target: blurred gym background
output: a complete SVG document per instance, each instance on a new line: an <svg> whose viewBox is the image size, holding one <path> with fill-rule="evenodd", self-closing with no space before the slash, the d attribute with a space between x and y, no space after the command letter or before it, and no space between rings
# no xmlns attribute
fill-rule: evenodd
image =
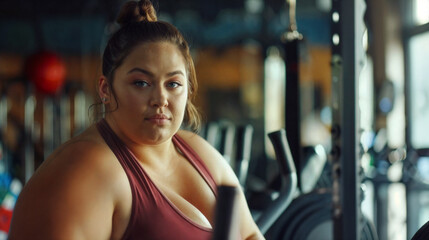
<svg viewBox="0 0 429 240"><path fill-rule="evenodd" d="M199 83L197 105L203 116L204 126L200 133L216 146L235 167L245 159L240 177L249 197L249 204L256 209L264 202L251 193L268 189L275 193L278 170L273 149L266 134L284 127L288 118L294 118L299 142L289 142L293 151L299 147L301 163L300 190L304 193L319 188L330 188L332 183L330 157L332 151L333 101L337 93L333 81L333 49L340 39L332 30L344 20L333 9L339 0L297 0L294 8L289 0L214 0L208 1L186 0L153 0L160 20L171 22L179 28L191 46ZM101 54L109 35L117 29L114 19L124 0L77 0L71 1L35 0L1 0L0 6L0 189L2 204L0 211L0 230L7 234L14 201L22 186L53 149L81 131L94 121L89 107L96 101L96 84L101 71ZM363 46L364 57L357 87L358 128L359 158L350 163L358 163L361 175L362 211L375 225L379 239L409 239L429 218L429 125L429 65L426 58L429 54L429 0L389 0L363 1L362 34L354 40ZM283 35L292 29L299 34L294 66L289 62ZM243 156L229 146L236 146L243 127L247 130L247 153ZM287 91L288 80L297 79L295 94ZM296 102L286 101L287 96L296 98ZM287 108L297 102L297 109ZM288 71L295 71L291 78ZM347 101L347 94L341 100Z"/></svg>

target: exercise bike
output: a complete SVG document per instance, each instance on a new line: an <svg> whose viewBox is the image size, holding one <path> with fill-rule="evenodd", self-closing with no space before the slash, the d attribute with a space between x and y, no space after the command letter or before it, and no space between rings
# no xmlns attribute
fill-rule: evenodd
<svg viewBox="0 0 429 240"><path fill-rule="evenodd" d="M297 178L296 169L290 151L286 136L286 133L284 129L268 134L274 148L281 175L282 186L278 197L268 205L266 209L255 220L262 234L269 240L291 240L334 239L332 209L332 194L329 188L316 189L308 193L303 194L299 194L297 186ZM230 194L222 195L226 192L231 193L231 190L221 190L219 196L219 201L223 205L218 207L216 217L224 219L215 223L215 235L214 239L223 239L218 237L221 236L228 240L227 236L231 236L230 232L235 230L229 225L233 225L233 204L227 204L228 201L234 201ZM378 239L374 226L371 221L364 216L362 218L361 240L374 240ZM217 232L224 231L223 235ZM221 186L220 189L225 187Z"/></svg>

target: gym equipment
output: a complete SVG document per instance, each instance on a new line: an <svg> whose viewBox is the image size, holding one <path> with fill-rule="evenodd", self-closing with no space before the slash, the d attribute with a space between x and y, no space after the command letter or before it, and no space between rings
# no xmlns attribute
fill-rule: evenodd
<svg viewBox="0 0 429 240"><path fill-rule="evenodd" d="M315 188L320 186L320 179L322 175L326 179L324 185L330 187L331 183L330 176L324 176L327 168L327 155L321 144L313 147L307 146L303 148L303 157L302 162L301 177L306 179L303 182L302 188L296 190L296 195L300 193L306 193L311 191ZM256 220L272 202L279 195L281 191L285 191L282 185L282 181L284 184L282 169L272 180L268 180L268 184L260 179L261 183L255 182L255 178L251 178L250 180L245 186L244 190L253 216ZM289 149L287 139L281 140L276 140L272 139L271 141L275 146L285 144L285 148ZM248 152L250 155L250 145L248 150L241 148L238 140L236 148L237 153L244 152ZM286 159L293 159L290 155L287 157L281 157L282 153L278 153L277 161L286 161ZM284 128L282 133L277 133L267 134L271 138L275 138L275 134L286 135ZM237 131L236 140L240 139L240 131ZM247 179L248 172L243 171ZM239 162L238 156L234 161ZM287 150L287 154L289 154L291 150ZM295 175L296 173L299 170L295 170ZM241 181L239 182L246 183L245 181ZM281 170L277 166L276 169ZM282 143L283 140L287 143ZM238 173L237 176L241 176Z"/></svg>
<svg viewBox="0 0 429 240"><path fill-rule="evenodd" d="M35 125L34 116L36 104L36 99L31 90L31 86L27 86L26 97L24 109L24 130L26 134L25 137L25 155L24 172L25 182L27 182L33 174L35 170L34 157L34 141L35 143L34 134L34 127Z"/></svg>
<svg viewBox="0 0 429 240"><path fill-rule="evenodd" d="M252 139L254 128L249 124L245 125L239 126L237 128L236 141L237 139L237 148L235 160L234 165L234 170L237 177L242 187L246 185L248 174L251 152Z"/></svg>
<svg viewBox="0 0 429 240"><path fill-rule="evenodd" d="M322 239L334 239L332 208L332 192L327 189L318 189L310 193L302 195L293 200L287 209L265 235L267 239L285 239L301 240ZM369 240L378 239L374 226L367 218L363 217L362 222L362 229L359 229L361 238Z"/></svg>
<svg viewBox="0 0 429 240"><path fill-rule="evenodd" d="M236 130L236 126L232 123L228 121L221 121L217 122L212 122L208 123L205 129L205 139L221 153L227 162L231 165L234 164L231 162L234 157L234 151Z"/></svg>
<svg viewBox="0 0 429 240"><path fill-rule="evenodd" d="M237 190L234 186L229 186L221 185L217 187L218 193L216 206L215 213L215 222L212 240L235 240L239 238L239 230L235 205Z"/></svg>
<svg viewBox="0 0 429 240"><path fill-rule="evenodd" d="M202 133L202 137L206 139L206 141L216 148L218 140L219 130L219 124L215 122L210 122L206 124L206 125L203 129Z"/></svg>
<svg viewBox="0 0 429 240"><path fill-rule="evenodd" d="M308 193L297 196L298 192L296 185L296 174L286 137L286 133L284 129L269 134L270 139L273 144L278 162L282 175L283 185L278 197L262 214L256 221L261 231L267 239L274 240L280 239L289 240L334 239L333 222L332 189L317 189ZM378 238L373 224L364 216L361 221L362 230L359 228L361 239L373 240Z"/></svg>
<svg viewBox="0 0 429 240"><path fill-rule="evenodd" d="M325 236L329 239L377 239L377 235L372 224L360 211L361 197L361 182L358 164L360 158L357 144L358 135L356 83L358 79L361 66L363 51L362 46L356 44L356 40L361 36L363 24L364 0L333 0L332 12L341 17L341 24L337 21L332 24L333 34L332 85L333 91L333 114L332 137L333 148L331 153L333 182L332 189L322 189L300 195L292 201L296 191L281 190L278 197L256 221L261 230L268 239L311 239L315 237L319 240ZM285 125L289 141L293 144L300 144L292 132L300 129L294 126L294 129ZM293 62L287 68L290 73L297 69L297 62ZM298 171L301 169L300 160L291 158L288 162L294 161L297 165ZM297 53L298 47L291 47L290 54ZM300 148L291 146L292 152L299 152ZM301 155L292 153L292 157ZM296 102L289 100L288 104ZM283 173L282 176L291 176ZM295 4L295 0L289 2ZM291 55L289 59L295 57ZM293 189L293 185L288 188Z"/></svg>
<svg viewBox="0 0 429 240"><path fill-rule="evenodd" d="M233 165L232 160L234 153L234 143L236 130L234 125L231 123L223 123L220 127L220 140L218 148L219 152L223 155L227 162L231 165Z"/></svg>
<svg viewBox="0 0 429 240"><path fill-rule="evenodd" d="M89 121L87 115L87 109L88 103L87 96L84 91L80 86L79 88L75 88L74 94L72 98L74 98L73 106L74 112L73 110L74 118L72 132L72 136L75 136L80 133L89 125Z"/></svg>
<svg viewBox="0 0 429 240"><path fill-rule="evenodd" d="M282 185L281 190L278 197L272 202L256 220L256 222L260 230L264 235L268 230L278 219L283 212L289 205L297 191L297 176L295 167L286 136L285 130L280 130L280 131L269 133L269 137L273 145L275 152L277 161L282 177Z"/></svg>
<svg viewBox="0 0 429 240"><path fill-rule="evenodd" d="M7 98L3 95L5 94L1 94L0 99L0 161L0 168L4 171L8 172L9 170L10 165L9 154L7 149L3 142L4 132L6 131L7 127L7 114L9 109L8 108L8 103Z"/></svg>
<svg viewBox="0 0 429 240"><path fill-rule="evenodd" d="M327 161L326 152L322 146L301 146L301 108L299 72L300 56L300 49L304 44L304 37L298 30L296 18L296 0L288 0L289 6L289 29L280 37L283 44L285 55L286 78L285 93L285 129L287 133L287 137L294 164L297 170L298 189L302 192L308 192L312 190L320 176L324 166Z"/></svg>
<svg viewBox="0 0 429 240"><path fill-rule="evenodd" d="M58 146L77 134L81 132L88 126L88 122L86 114L87 107L87 97L79 83L69 82L63 86L59 95L50 95L44 96L44 133L43 131L44 139L44 153L45 157L49 155Z"/></svg>
<svg viewBox="0 0 429 240"><path fill-rule="evenodd" d="M272 240L291 240L334 239L333 222L332 192L331 189L317 189L309 193L300 195L297 186L297 177L287 140L285 130L281 129L268 135L274 147L277 161L282 178L282 186L278 196L255 220L259 228L266 238ZM233 220L234 216L233 203L234 190L221 186L219 192L218 205L216 211L216 218L214 234L214 239L230 239L231 233L236 227ZM365 216L362 220L362 229L359 230L361 239L366 240L374 240L378 239L374 226Z"/></svg>
<svg viewBox="0 0 429 240"><path fill-rule="evenodd" d="M300 174L299 175L301 179L301 184L300 193L306 193L310 192L317 187L322 175L326 171L327 159L327 154L324 147L320 144L315 146L304 146L302 149L302 154Z"/></svg>
<svg viewBox="0 0 429 240"><path fill-rule="evenodd" d="M2 164L5 171L25 182L31 177L37 167L53 150L72 136L79 133L88 126L88 121L86 116L87 106L87 96L79 83L68 83L58 90L57 94L42 95L34 91L34 85L22 79L12 79L5 83L0 96L0 145L2 145L3 159ZM8 129L8 142L4 141L6 126Z"/></svg>
<svg viewBox="0 0 429 240"><path fill-rule="evenodd" d="M52 153L55 147L55 134L54 136L55 130L55 123L57 123L56 119L55 118L56 114L53 114L55 109L54 104L54 99L50 97L45 97L43 100L43 120L44 124L43 131L43 145L44 149L43 153L44 157L48 156L51 152Z"/></svg>
<svg viewBox="0 0 429 240"><path fill-rule="evenodd" d="M331 155L333 183L332 187L334 239L345 239L354 240L361 239L362 220L364 217L360 211L361 193L360 189L362 181L360 174L361 170L358 140L359 138L358 103L357 84L365 57L365 52L363 48L362 41L356 41L362 38L365 29L364 20L365 4L364 0L332 0L332 6L331 13L333 17L331 22L332 40L331 48L332 52L332 124L331 132L332 138L332 146Z"/></svg>
<svg viewBox="0 0 429 240"><path fill-rule="evenodd" d="M285 105L286 109L285 114L285 129L287 133L287 137L289 144L295 167L299 170L302 168L301 163L301 157L302 153L300 131L301 127L300 120L301 111L300 110L300 98L299 75L299 48L304 36L298 32L296 17L296 0L288 0L289 6L289 29L282 35L281 39L283 43L285 52L286 77L285 100ZM301 183L300 170L297 172L298 188L301 189Z"/></svg>
<svg viewBox="0 0 429 240"><path fill-rule="evenodd" d="M218 122L210 122L205 127L202 136L214 147L220 152L233 169L242 187L245 189L248 175L248 169L250 160L252 140L254 128L250 124L240 125L235 125L232 123L224 121Z"/></svg>
<svg viewBox="0 0 429 240"><path fill-rule="evenodd" d="M286 133L284 129L268 134L275 151L276 157L282 176L282 190L278 198L257 218L256 222L262 234L265 234L268 230L280 216L285 209L289 206L297 189L297 180L296 171L294 166L286 136ZM235 193L235 187L218 186L219 193L216 211L216 218L214 234L214 239L235 239L227 237L232 235L233 229L238 227L232 226L234 215L234 209L233 209Z"/></svg>
<svg viewBox="0 0 429 240"><path fill-rule="evenodd" d="M62 86L64 82L66 74L66 69L64 64L60 58L56 53L49 51L41 51L29 57L26 68L28 77L34 84L37 90L38 90L44 94L51 95L58 93Z"/></svg>
<svg viewBox="0 0 429 240"><path fill-rule="evenodd" d="M3 93L0 96L0 239L7 239L7 234L9 230L10 224L12 217L13 209L18 195L22 189L22 185L20 181L12 178L9 172L10 170L10 165L9 152L7 148L3 143L3 134L7 127L7 116L9 108L7 102L7 98Z"/></svg>

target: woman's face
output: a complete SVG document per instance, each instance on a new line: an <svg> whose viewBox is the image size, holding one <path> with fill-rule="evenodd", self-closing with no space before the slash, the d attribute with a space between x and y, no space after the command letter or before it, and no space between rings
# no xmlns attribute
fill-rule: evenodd
<svg viewBox="0 0 429 240"><path fill-rule="evenodd" d="M111 99L108 105L106 119L119 133L124 138L132 142L147 144L154 144L162 142L172 137L178 130L182 123L184 116L188 93L188 79L184 57L176 46L167 42L148 42L137 46L132 51L124 60L121 66L116 69L114 76L112 85L116 95L116 99ZM104 84L100 80L100 88ZM112 93L109 98L113 98Z"/></svg>

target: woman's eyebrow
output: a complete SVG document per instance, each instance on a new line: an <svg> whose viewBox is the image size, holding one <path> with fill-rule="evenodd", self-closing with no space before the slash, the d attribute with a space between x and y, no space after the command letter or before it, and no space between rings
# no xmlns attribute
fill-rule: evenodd
<svg viewBox="0 0 429 240"><path fill-rule="evenodd" d="M180 70L176 70L178 71L174 71L167 74L167 76L171 76L169 77L176 75L180 75L185 76L183 72Z"/></svg>
<svg viewBox="0 0 429 240"><path fill-rule="evenodd" d="M151 77L155 76L154 75L153 73L149 71L142 68L139 68L137 67L132 69L126 74L130 74L135 72L139 72L147 75ZM171 72L166 75L170 77L176 75L180 75L185 76L185 75L182 70L178 70Z"/></svg>
<svg viewBox="0 0 429 240"><path fill-rule="evenodd" d="M141 68L135 67L137 68L134 68L127 72L129 73L126 74L132 74L130 73L138 72L151 76L151 77L155 75L154 74L147 70Z"/></svg>

